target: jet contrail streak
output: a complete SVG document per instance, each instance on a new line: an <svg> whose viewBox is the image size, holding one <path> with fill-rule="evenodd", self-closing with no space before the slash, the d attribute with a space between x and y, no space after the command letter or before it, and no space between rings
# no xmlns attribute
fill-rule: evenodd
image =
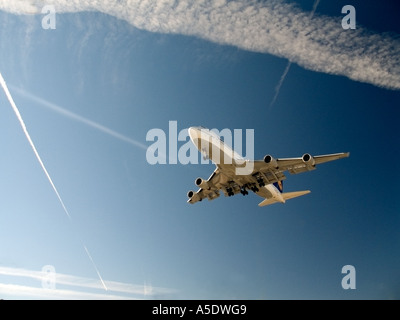
<svg viewBox="0 0 400 320"><path fill-rule="evenodd" d="M132 145L140 148L147 151L147 146L135 140L121 134L111 129L91 120L72 112L61 107L53 103L43 99L23 90L16 87L10 84L10 88L23 96L44 106L62 115L78 122L80 122L120 140L128 143Z"/></svg>
<svg viewBox="0 0 400 320"><path fill-rule="evenodd" d="M275 94L270 104L270 111L278 96L282 85L284 81L291 66L292 62L291 63L290 59L282 75L278 84L275 88ZM313 5L313 7L309 17L310 19L311 20L319 4L320 0L316 0Z"/></svg>
<svg viewBox="0 0 400 320"><path fill-rule="evenodd" d="M66 214L72 223L71 217L61 197L50 176L43 162L40 157L38 152L27 130L26 126L18 109L9 91L5 81L0 71L0 83L19 121L25 135L37 159L49 181L61 204ZM107 291L107 288L88 250L85 245L83 245L85 250L95 269L102 283L105 290Z"/></svg>
<svg viewBox="0 0 400 320"><path fill-rule="evenodd" d="M1 73L0 74L0 83L18 119L25 135L29 143L32 148L35 155L44 172L48 179L61 204L65 212L69 219L71 219L71 217L63 201L48 172L43 162L40 157L36 148L28 132L24 122L20 113L9 91L5 81Z"/></svg>
<svg viewBox="0 0 400 320"><path fill-rule="evenodd" d="M271 109L275 102L278 96L282 85L286 77L292 63L291 61L288 61L288 63L277 85L275 88L275 94L270 104L270 109Z"/></svg>
<svg viewBox="0 0 400 320"><path fill-rule="evenodd" d="M96 266L93 259L92 258L86 246L84 244L84 248L95 269L101 282L103 286L106 291L108 290L105 284L105 283L102 278L99 271Z"/></svg>
<svg viewBox="0 0 400 320"><path fill-rule="evenodd" d="M320 0L316 0L313 5L313 8L310 14L310 19L312 18L316 10L318 5L319 5Z"/></svg>

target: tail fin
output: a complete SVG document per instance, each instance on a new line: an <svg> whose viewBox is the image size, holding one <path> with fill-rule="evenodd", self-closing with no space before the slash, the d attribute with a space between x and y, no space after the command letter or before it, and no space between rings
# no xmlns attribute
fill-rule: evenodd
<svg viewBox="0 0 400 320"><path fill-rule="evenodd" d="M299 191L286 193L282 193L282 196L284 200L288 200L294 198L307 194L311 192L310 190L306 190L304 191ZM280 202L278 201L273 198L269 198L262 201L258 206L263 207L261 206L266 206L272 204Z"/></svg>
<svg viewBox="0 0 400 320"><path fill-rule="evenodd" d="M282 194L283 190L283 181L279 181L272 184L275 186Z"/></svg>

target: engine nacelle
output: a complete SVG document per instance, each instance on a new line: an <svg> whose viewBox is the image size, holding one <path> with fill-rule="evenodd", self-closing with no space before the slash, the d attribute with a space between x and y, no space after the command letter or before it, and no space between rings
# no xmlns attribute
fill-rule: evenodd
<svg viewBox="0 0 400 320"><path fill-rule="evenodd" d="M264 162L270 166L276 168L278 168L278 165L277 160L270 155L266 155L264 158Z"/></svg>
<svg viewBox="0 0 400 320"><path fill-rule="evenodd" d="M198 193L194 193L191 189L187 194L187 195L189 199L187 202L193 204L199 201L201 201L201 199Z"/></svg>
<svg viewBox="0 0 400 320"><path fill-rule="evenodd" d="M209 182L205 180L202 179L202 178L198 178L195 180L195 184L199 187L203 189L207 189L207 190L211 188L211 186Z"/></svg>
<svg viewBox="0 0 400 320"><path fill-rule="evenodd" d="M315 166L315 159L309 154L307 153L302 156L302 158L303 162L308 166Z"/></svg>

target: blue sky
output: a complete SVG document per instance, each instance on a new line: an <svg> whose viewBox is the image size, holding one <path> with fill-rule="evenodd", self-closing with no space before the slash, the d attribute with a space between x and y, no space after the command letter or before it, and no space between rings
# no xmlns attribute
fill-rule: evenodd
<svg viewBox="0 0 400 320"><path fill-rule="evenodd" d="M65 1L47 1L56 7L56 30L42 29L41 5L23 1L14 7L0 0L0 69L40 156L69 213L68 217L36 158L4 93L0 95L0 145L2 149L0 179L0 298L7 299L123 299L398 299L400 295L399 155L398 108L400 101L399 27L395 1L352 1L356 11L357 30L343 30L341 9L348 1L206 1L204 7L179 1L174 10L169 10L168 1L158 2L160 8L135 7L112 6L105 0L92 7L89 0L74 6ZM169 121L177 121L178 131L197 125L220 129L255 129L254 157L260 159L268 153L276 157L297 157L307 152L314 155L350 151L349 158L322 165L315 171L287 177L285 191L310 189L312 194L280 204L259 208L260 198L253 194L187 205L187 190L196 190L194 180L198 177L208 178L215 165L151 165L146 162L147 132L157 127L168 132ZM344 265L353 265L356 270L356 290L344 290L341 285ZM56 289L43 289L43 267L51 265L56 273ZM310 23L309 14L316 3L316 11ZM286 76L281 78L290 59L291 64ZM282 78L282 83L274 103L277 85Z"/></svg>

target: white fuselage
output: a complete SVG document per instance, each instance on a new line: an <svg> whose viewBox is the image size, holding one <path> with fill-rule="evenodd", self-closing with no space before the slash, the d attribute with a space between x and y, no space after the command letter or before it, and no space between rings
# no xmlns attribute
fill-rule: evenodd
<svg viewBox="0 0 400 320"><path fill-rule="evenodd" d="M220 139L220 137L210 130L200 127L192 127L188 129L190 138L198 150L202 153L205 158L210 159L228 176L232 177L235 172L233 168L237 162L243 163L244 159L237 153ZM278 202L285 203L285 200L279 190L272 184L268 184L264 186L256 193L262 197L273 198Z"/></svg>
<svg viewBox="0 0 400 320"><path fill-rule="evenodd" d="M212 131L208 129L201 127L190 127L188 130L191 139L193 143L203 156L205 158L210 159L219 167L224 164L235 164L239 160L243 161L244 159L236 152L222 141L218 135Z"/></svg>
<svg viewBox="0 0 400 320"><path fill-rule="evenodd" d="M276 200L276 201L281 203L285 203L285 199L283 197L281 192L272 184L267 184L267 185L263 187L268 190L271 194L271 197Z"/></svg>

